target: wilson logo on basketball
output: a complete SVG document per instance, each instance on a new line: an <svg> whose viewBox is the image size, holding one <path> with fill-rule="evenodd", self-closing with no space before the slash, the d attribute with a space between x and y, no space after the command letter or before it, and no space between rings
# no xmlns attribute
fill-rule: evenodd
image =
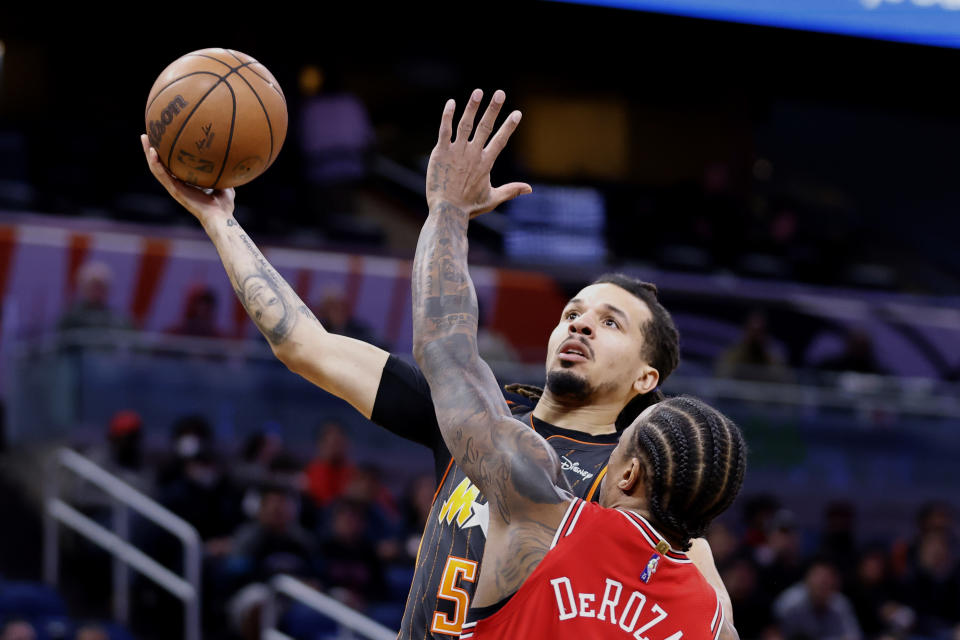
<svg viewBox="0 0 960 640"><path fill-rule="evenodd" d="M148 127L148 133L151 144L155 147L159 145L168 125L172 123L173 119L180 113L181 109L185 108L188 104L181 95L177 95L160 114L159 120L151 120Z"/></svg>

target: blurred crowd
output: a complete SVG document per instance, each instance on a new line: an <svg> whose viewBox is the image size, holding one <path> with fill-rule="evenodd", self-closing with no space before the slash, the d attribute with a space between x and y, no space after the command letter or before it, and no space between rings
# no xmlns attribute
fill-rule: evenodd
<svg viewBox="0 0 960 640"><path fill-rule="evenodd" d="M278 425L269 425L249 436L235 453L227 454L223 443L216 443L211 425L201 416L186 415L173 425L167 450L157 453L145 452L143 419L133 411L119 411L111 419L104 444L85 451L93 459L197 528L204 545L203 585L206 638L259 638L260 611L269 594L267 583L276 574L293 575L390 626L398 626L420 539L435 489L432 475L415 476L407 486L387 488L376 465L358 463L351 455L350 438L340 423L329 421L318 426L314 455L305 457L289 450ZM181 606L145 581L134 589L138 610L152 625L176 634ZM181 567L182 551L178 542L135 523L132 534L141 547L175 570ZM86 493L80 485L74 498L83 509L104 521L109 518L109 505ZM107 564L91 562L91 571L105 572Z"/></svg>
<svg viewBox="0 0 960 640"><path fill-rule="evenodd" d="M294 575L391 626L398 623L434 489L434 477L423 474L404 487L386 486L377 467L358 463L352 458L350 436L338 422L326 422L318 427L315 452L307 459L287 450L279 427L269 427L250 436L233 456L215 442L210 425L200 416L185 416L172 427L168 450L148 464L142 448L142 425L137 414L121 410L109 423L106 446L87 452L107 468L142 489L197 528L205 544L204 591L206 627L213 638L255 638L270 577L281 573ZM730 593L741 638L768 640L954 640L960 637L960 553L955 515L948 504L931 502L904 518L915 517L912 535L903 539L861 540L857 530L857 507L848 501L827 504L819 531L802 526L795 514L772 495L745 496L707 534L719 569ZM178 620L179 604L144 587L136 590L150 620ZM179 545L147 537L145 547L173 567L179 566ZM97 510L96 502L87 502L87 509Z"/></svg>
<svg viewBox="0 0 960 640"><path fill-rule="evenodd" d="M832 502L826 506L820 531L804 530L793 513L771 495L757 495L742 501L741 521L735 523L731 513L713 526L707 536L733 603L736 625L741 638L769 640L877 640L918 639L955 640L960 637L960 550L955 519L949 504L926 502L915 515L914 533L906 539L860 541L857 532L857 509L850 502Z"/></svg>

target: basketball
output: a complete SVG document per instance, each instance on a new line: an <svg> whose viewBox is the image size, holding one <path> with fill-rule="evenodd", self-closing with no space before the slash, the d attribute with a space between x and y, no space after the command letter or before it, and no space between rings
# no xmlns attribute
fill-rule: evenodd
<svg viewBox="0 0 960 640"><path fill-rule="evenodd" d="M242 185L262 174L276 159L286 136L288 117L284 94L274 76L253 57L229 49L209 48L188 53L173 62L158 77L149 93L145 113L146 132L161 161L174 176L198 187L220 189Z"/></svg>

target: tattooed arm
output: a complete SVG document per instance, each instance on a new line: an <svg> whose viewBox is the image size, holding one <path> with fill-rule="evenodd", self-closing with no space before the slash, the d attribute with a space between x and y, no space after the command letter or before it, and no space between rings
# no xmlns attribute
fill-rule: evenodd
<svg viewBox="0 0 960 640"><path fill-rule="evenodd" d="M207 194L176 179L167 173L144 134L141 139L151 172L173 197L196 217L214 244L237 296L255 324L267 339L275 355L292 370L327 391L347 401L369 419L372 412L383 369L389 354L375 346L326 331L299 297L270 264L233 217L234 189L228 189Z"/></svg>
<svg viewBox="0 0 960 640"><path fill-rule="evenodd" d="M538 433L512 418L491 370L480 357L477 348L478 303L467 265L467 229L470 218L492 209L507 200L530 191L530 186L517 182L494 189L490 183L490 168L519 122L519 113L512 114L484 149L505 95L496 91L471 141L470 136L482 94L477 90L466 107L454 142L450 142L454 104L449 100L443 112L439 140L430 158L427 181L429 213L419 238L413 272L414 355L428 381L443 439L457 463L484 494L489 503L489 528L481 573L474 599L475 607L490 604L514 592L544 556L570 497L556 487L561 472L557 454Z"/></svg>

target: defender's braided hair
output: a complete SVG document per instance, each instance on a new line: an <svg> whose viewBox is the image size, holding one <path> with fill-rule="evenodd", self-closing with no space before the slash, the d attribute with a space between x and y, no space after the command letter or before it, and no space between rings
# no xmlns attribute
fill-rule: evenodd
<svg viewBox="0 0 960 640"><path fill-rule="evenodd" d="M658 290L655 285L621 273L608 273L598 277L591 284L613 284L629 292L644 302L651 312L652 317L643 328L644 341L641 353L650 365L659 371L659 384L663 383L679 364L679 335L673 320L669 313L658 300ZM635 396L621 411L615 422L617 430L622 430L629 426L646 408L663 400L664 396L658 388L648 393ZM511 384L504 387L506 391L516 393L528 398L536 403L543 394L543 389L532 385L518 384Z"/></svg>
<svg viewBox="0 0 960 640"><path fill-rule="evenodd" d="M636 429L633 447L646 464L648 483L648 501L652 521L685 550L690 547L690 539L702 536L712 520L730 506L741 488L746 466L746 446L740 429L728 418L697 398L682 396L663 400Z"/></svg>

